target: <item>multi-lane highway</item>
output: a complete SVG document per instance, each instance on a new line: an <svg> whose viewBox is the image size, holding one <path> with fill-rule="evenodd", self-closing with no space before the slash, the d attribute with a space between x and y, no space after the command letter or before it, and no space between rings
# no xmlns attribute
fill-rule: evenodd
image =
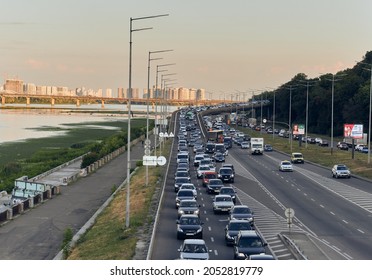
<svg viewBox="0 0 372 280"><path fill-rule="evenodd" d="M226 159L228 163L234 164L236 175L234 185L237 189L238 203L245 204L251 207L255 212L255 221L256 227L268 244L267 253L273 254L278 259L296 259L279 236L281 232L290 237L285 216L283 211L289 207L295 210L295 220L291 230L309 234L318 245L320 251L324 252L322 258L337 259L372 259L372 194L372 182L356 178L346 179L333 179L330 170L308 163L294 166L294 172L280 172L278 168L280 160L289 159L289 156L275 151L253 156L246 150L234 145ZM176 167L177 142L173 148L162 201L150 256L151 259L177 259L179 255L178 249L183 242L176 239L176 229L177 211L175 206L174 175ZM198 189L198 201L201 206L201 218L204 223L204 234L203 238L211 251L210 259L233 259L233 248L225 245L224 234L224 228L228 221L227 215L214 215L212 208L213 195L207 194L200 181L196 177L196 170L193 166L193 153L190 147L191 160L190 165L190 170L192 181ZM178 128L177 124L174 128L174 135ZM202 125L199 117L198 122Z"/></svg>

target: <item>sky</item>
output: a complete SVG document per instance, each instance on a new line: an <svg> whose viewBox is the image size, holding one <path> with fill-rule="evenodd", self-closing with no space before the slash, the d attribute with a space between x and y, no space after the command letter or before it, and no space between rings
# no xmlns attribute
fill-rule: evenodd
<svg viewBox="0 0 372 280"><path fill-rule="evenodd" d="M277 87L287 82L298 73L304 73L310 78L352 67L372 48L371 30L372 26L372 0L213 0L18 0L0 0L1 13L0 26L0 71L2 82L7 78L19 78L25 82L40 85L66 86L70 88L84 87L96 90L110 88L115 92L118 87L129 88L129 40L132 33L132 88L147 88L149 51L173 50L169 52L151 54L150 85L155 85L156 65L175 64L161 69L159 76L169 74L174 87L204 88L210 97L219 99L238 92L251 93ZM130 32L130 19L165 14L169 16L147 19L133 20L132 30L147 28L153 29Z"/></svg>

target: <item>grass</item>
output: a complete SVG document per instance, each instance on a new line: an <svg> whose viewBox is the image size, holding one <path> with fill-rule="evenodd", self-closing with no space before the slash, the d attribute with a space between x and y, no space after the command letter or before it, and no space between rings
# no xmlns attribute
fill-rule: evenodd
<svg viewBox="0 0 372 280"><path fill-rule="evenodd" d="M92 228L80 239L75 247L71 251L67 260L128 260L133 259L138 238L138 230L153 220L154 214L150 212L150 207L155 191L160 188L166 166L149 167L149 183L147 188L145 185L145 166L140 166L132 177L131 182L130 229L124 229L125 221L126 188L125 187L117 193L110 204L98 217ZM169 154L170 148L170 143L168 143L165 148L164 154Z"/></svg>
<svg viewBox="0 0 372 280"><path fill-rule="evenodd" d="M277 137L273 138L272 134L266 134L263 130L262 135L259 131L255 131L247 128L238 128L243 132L248 134L252 137L263 137L266 144L271 144L275 150L281 151L288 154L292 152L301 152L303 154L305 161L313 162L331 169L333 165L342 163L347 165L353 174L372 179L372 164L367 162L367 155L357 152L354 153L354 158L353 160L350 151L345 151L339 150L334 146L332 154L330 147L322 147L312 144L308 144L306 149L306 143L301 143L300 147L297 139L292 142L292 151L291 150L291 146L288 138ZM324 138L324 135L313 135L311 136ZM335 142L342 139L335 138Z"/></svg>

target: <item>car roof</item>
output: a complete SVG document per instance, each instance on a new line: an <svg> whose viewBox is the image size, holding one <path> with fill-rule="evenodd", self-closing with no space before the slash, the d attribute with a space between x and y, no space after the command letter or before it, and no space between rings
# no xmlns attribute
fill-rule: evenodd
<svg viewBox="0 0 372 280"><path fill-rule="evenodd" d="M292 155L302 155L302 153L297 152L293 152Z"/></svg>
<svg viewBox="0 0 372 280"><path fill-rule="evenodd" d="M220 197L232 198L231 197L230 195L220 194L218 195L216 195L215 198Z"/></svg>
<svg viewBox="0 0 372 280"><path fill-rule="evenodd" d="M240 236L245 237L254 237L259 236L257 232L254 230L243 230L239 232Z"/></svg>
<svg viewBox="0 0 372 280"><path fill-rule="evenodd" d="M250 208L246 205L234 205L233 209L234 208Z"/></svg>
<svg viewBox="0 0 372 280"><path fill-rule="evenodd" d="M288 160L284 160L282 161L280 162L282 163L292 163Z"/></svg>
<svg viewBox="0 0 372 280"><path fill-rule="evenodd" d="M205 241L202 239L185 239L184 242L184 244L196 244L205 245Z"/></svg>

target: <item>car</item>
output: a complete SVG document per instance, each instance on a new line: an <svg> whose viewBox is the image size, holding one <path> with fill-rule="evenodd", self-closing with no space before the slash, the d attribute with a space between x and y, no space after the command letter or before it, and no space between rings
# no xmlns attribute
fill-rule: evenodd
<svg viewBox="0 0 372 280"><path fill-rule="evenodd" d="M249 256L248 259L249 260L275 260L275 257L274 256L269 254L262 253L260 254L254 254Z"/></svg>
<svg viewBox="0 0 372 280"><path fill-rule="evenodd" d="M233 171L234 176L235 174L234 165L229 163L225 163L221 166L224 167L231 168Z"/></svg>
<svg viewBox="0 0 372 280"><path fill-rule="evenodd" d="M178 209L179 206L181 201L183 200L190 199L195 199L194 192L191 190L185 189L187 190L179 190L177 193L175 200L176 208Z"/></svg>
<svg viewBox="0 0 372 280"><path fill-rule="evenodd" d="M245 220L230 220L228 224L226 225L225 230L225 241L226 245L234 245L235 238L241 230L253 230L253 229L249 221Z"/></svg>
<svg viewBox="0 0 372 280"><path fill-rule="evenodd" d="M214 154L214 160L217 162L225 162L225 158L224 154L223 154L219 152L218 152Z"/></svg>
<svg viewBox="0 0 372 280"><path fill-rule="evenodd" d="M248 141L244 141L242 142L241 143L241 149L248 149L249 147L249 142Z"/></svg>
<svg viewBox="0 0 372 280"><path fill-rule="evenodd" d="M204 159L200 161L200 165L209 165L211 170L215 171L215 166L213 160L209 158L204 158Z"/></svg>
<svg viewBox="0 0 372 280"><path fill-rule="evenodd" d="M254 212L246 205L235 205L230 211L229 219L232 220L236 219L237 220L247 220L253 227L254 221Z"/></svg>
<svg viewBox="0 0 372 280"><path fill-rule="evenodd" d="M198 215L192 214L183 214L177 221L177 239L187 239L185 238L202 239L203 237L203 226L202 228L203 223L200 219Z"/></svg>
<svg viewBox="0 0 372 280"><path fill-rule="evenodd" d="M177 155L177 163L179 163L181 159L182 159L188 162L189 160L189 154L187 152L183 151L184 152L179 152Z"/></svg>
<svg viewBox="0 0 372 280"><path fill-rule="evenodd" d="M327 146L325 147L329 146L329 144L327 140L321 139L320 140L318 143L319 146Z"/></svg>
<svg viewBox="0 0 372 280"><path fill-rule="evenodd" d="M200 155L196 155L194 159L194 166L198 167L200 163L200 161L204 159L204 157L201 153Z"/></svg>
<svg viewBox="0 0 372 280"><path fill-rule="evenodd" d="M316 144L316 142L315 138L311 137L307 137L307 143L312 144Z"/></svg>
<svg viewBox="0 0 372 280"><path fill-rule="evenodd" d="M188 171L182 170L184 171L176 171L175 175L175 179L177 177L186 177L190 179L191 179Z"/></svg>
<svg viewBox="0 0 372 280"><path fill-rule="evenodd" d="M195 199L186 199L181 201L180 200L180 204L178 208L178 220L182 215L187 214L191 214L200 216L200 206Z"/></svg>
<svg viewBox="0 0 372 280"><path fill-rule="evenodd" d="M177 166L177 170L179 168L183 168L187 169L188 172L189 170L189 164L187 163L179 163Z"/></svg>
<svg viewBox="0 0 372 280"><path fill-rule="evenodd" d="M364 153L368 153L368 148L369 147L365 146L360 148L359 152Z"/></svg>
<svg viewBox="0 0 372 280"><path fill-rule="evenodd" d="M212 251L208 249L204 240L200 239L186 239L178 250L180 253L179 259L184 260L209 260L209 253Z"/></svg>
<svg viewBox="0 0 372 280"><path fill-rule="evenodd" d="M368 147L364 144L357 144L355 147L355 151L360 151L363 149L361 148Z"/></svg>
<svg viewBox="0 0 372 280"><path fill-rule="evenodd" d="M279 171L287 171L291 172L293 171L293 167L291 162L287 160L283 160L285 161L281 161L279 165Z"/></svg>
<svg viewBox="0 0 372 280"><path fill-rule="evenodd" d="M203 166L199 166L197 169L197 178L200 178L198 179L202 178L202 177L205 171L206 172L211 171L211 170L209 165L201 165Z"/></svg>
<svg viewBox="0 0 372 280"><path fill-rule="evenodd" d="M229 182L233 183L234 181L234 174L232 169L227 167L222 167L219 169L218 178L220 179L224 182Z"/></svg>
<svg viewBox="0 0 372 280"><path fill-rule="evenodd" d="M185 183L189 183L191 182L190 177L176 177L175 179L174 188L175 192L178 192L181 185Z"/></svg>
<svg viewBox="0 0 372 280"><path fill-rule="evenodd" d="M342 142L337 144L338 149L343 150L344 150L348 151L349 147L347 143Z"/></svg>
<svg viewBox="0 0 372 280"><path fill-rule="evenodd" d="M234 259L238 259L243 260L249 258L250 255L265 253L266 253L266 249L264 248L268 245L267 244L255 230L241 230L243 231L239 231L234 243Z"/></svg>
<svg viewBox="0 0 372 280"><path fill-rule="evenodd" d="M236 203L236 192L234 188L230 186L231 187L225 186L220 189L220 193L218 194L227 194L231 196L234 204Z"/></svg>
<svg viewBox="0 0 372 280"><path fill-rule="evenodd" d="M264 147L264 151L273 151L273 149L272 145L268 144L265 144Z"/></svg>
<svg viewBox="0 0 372 280"><path fill-rule="evenodd" d="M213 211L215 214L220 213L229 213L229 212L234 205L234 204L230 195L216 195L213 200L212 207L213 205Z"/></svg>
<svg viewBox="0 0 372 280"><path fill-rule="evenodd" d="M295 152L291 154L291 163L302 163L302 164L304 163L304 159L302 153L296 152Z"/></svg>
<svg viewBox="0 0 372 280"><path fill-rule="evenodd" d="M210 194L215 193L219 193L221 188L224 186L222 181L219 179L210 179L207 185L207 187L206 192Z"/></svg>
<svg viewBox="0 0 372 280"><path fill-rule="evenodd" d="M333 166L332 171L332 177L337 178L349 178L351 177L351 173L347 166L344 164L337 164Z"/></svg>
<svg viewBox="0 0 372 280"><path fill-rule="evenodd" d="M202 183L204 187L207 187L208 184L210 179L218 179L218 177L217 172L213 171L206 171L208 172L204 172L202 176Z"/></svg>
<svg viewBox="0 0 372 280"><path fill-rule="evenodd" d="M181 185L179 189L179 190L188 189L192 190L194 193L195 199L197 196L197 190L194 184L190 183L185 183Z"/></svg>

